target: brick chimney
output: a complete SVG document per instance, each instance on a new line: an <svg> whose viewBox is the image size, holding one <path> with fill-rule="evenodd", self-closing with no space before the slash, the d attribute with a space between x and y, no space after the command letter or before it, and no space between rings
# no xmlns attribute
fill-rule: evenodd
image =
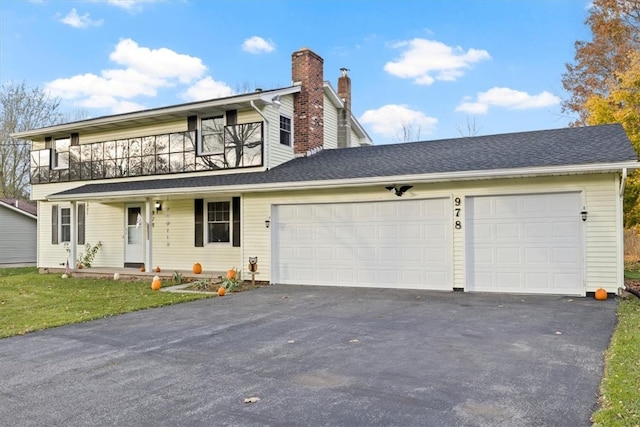
<svg viewBox="0 0 640 427"><path fill-rule="evenodd" d="M324 141L324 98L323 59L308 48L303 48L292 54L292 75L293 85L301 85L301 92L294 94L294 153L297 157L310 155L322 149Z"/></svg>
<svg viewBox="0 0 640 427"><path fill-rule="evenodd" d="M338 80L338 95L343 102L344 106L338 113L339 114L338 121L338 148L344 148L352 146L351 145L351 81L348 75L348 68L341 68L342 75Z"/></svg>

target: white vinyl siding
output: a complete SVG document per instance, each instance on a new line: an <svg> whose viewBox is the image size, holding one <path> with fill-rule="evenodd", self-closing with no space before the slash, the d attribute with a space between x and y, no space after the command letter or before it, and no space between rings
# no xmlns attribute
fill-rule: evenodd
<svg viewBox="0 0 640 427"><path fill-rule="evenodd" d="M121 139L127 139L139 137L187 131L187 118L179 120L164 122L152 125L140 126L133 128L125 128L108 132L90 133L79 133L80 145L97 142L102 142Z"/></svg>
<svg viewBox="0 0 640 427"><path fill-rule="evenodd" d="M263 122L262 117L254 110L242 110L237 112L237 123L240 124L259 122Z"/></svg>
<svg viewBox="0 0 640 427"><path fill-rule="evenodd" d="M240 247L234 247L230 244L207 244L203 247L194 247L194 203L193 199L163 201L163 210L155 215L153 231L153 266L159 265L163 270L191 270L194 263L199 262L205 271L226 271L235 266L240 272L241 268ZM262 219L262 226L264 229L264 219ZM243 223L246 218L242 215Z"/></svg>
<svg viewBox="0 0 640 427"><path fill-rule="evenodd" d="M326 94L324 96L324 115L323 119L324 125L324 138L323 143L325 149L333 149L338 147L338 111Z"/></svg>
<svg viewBox="0 0 640 427"><path fill-rule="evenodd" d="M122 267L123 263L124 233L124 220L123 205L107 205L88 201L85 205L85 242L93 246L99 241L102 241L103 245L96 255L94 265L105 267ZM51 242L51 207L54 203L40 201L39 206L38 235L38 267L45 268L61 268L66 262L68 255L65 245L61 242L55 246ZM84 245L77 245L78 256L84 249ZM70 208L71 204L59 203L60 208Z"/></svg>
<svg viewBox="0 0 640 427"><path fill-rule="evenodd" d="M280 144L280 114L292 119L292 128L295 128L293 109L293 95L280 97L281 106L277 109L266 107L261 111L269 120L269 129L265 128L265 139L270 138L269 147L265 147L265 163L267 160L267 156L269 156L267 167L271 168L291 160L294 158L294 147ZM293 132L291 136L294 145L295 139Z"/></svg>

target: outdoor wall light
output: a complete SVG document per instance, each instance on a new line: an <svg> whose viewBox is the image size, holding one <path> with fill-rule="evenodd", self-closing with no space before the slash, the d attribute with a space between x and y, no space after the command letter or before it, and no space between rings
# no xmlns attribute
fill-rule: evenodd
<svg viewBox="0 0 640 427"><path fill-rule="evenodd" d="M398 188L398 187L394 185L395 186L386 186L385 188L390 191L394 193L396 196L400 197L407 191L413 187L412 185L408 185L402 186Z"/></svg>
<svg viewBox="0 0 640 427"><path fill-rule="evenodd" d="M155 204L155 208L156 212L158 212L162 210L162 205L160 201L156 201Z"/></svg>
<svg viewBox="0 0 640 427"><path fill-rule="evenodd" d="M270 227L270 219L266 219L265 222L265 227L268 228Z"/></svg>
<svg viewBox="0 0 640 427"><path fill-rule="evenodd" d="M588 212L587 212L585 207L582 208L584 209L580 212L582 220L584 221L588 220L587 219Z"/></svg>

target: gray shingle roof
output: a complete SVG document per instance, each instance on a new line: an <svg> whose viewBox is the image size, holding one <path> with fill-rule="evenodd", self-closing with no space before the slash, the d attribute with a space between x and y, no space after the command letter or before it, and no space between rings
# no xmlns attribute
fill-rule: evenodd
<svg viewBox="0 0 640 427"><path fill-rule="evenodd" d="M0 202L7 205L11 206L34 216L37 216L37 206L34 205L26 201L13 198L0 198Z"/></svg>
<svg viewBox="0 0 640 427"><path fill-rule="evenodd" d="M175 188L208 187L365 178L377 177L525 168L555 166L568 166L637 161L637 156L621 124L525 132L365 147L326 150L309 157L297 158L268 171L178 178L165 178L142 181L132 180L127 182L90 184L58 193L61 197L65 195L167 189Z"/></svg>

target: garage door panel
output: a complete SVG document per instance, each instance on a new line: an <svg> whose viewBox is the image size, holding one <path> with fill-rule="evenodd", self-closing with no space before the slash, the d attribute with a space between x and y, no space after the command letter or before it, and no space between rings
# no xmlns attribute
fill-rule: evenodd
<svg viewBox="0 0 640 427"><path fill-rule="evenodd" d="M497 248L495 254L496 264L520 264L521 260L520 248L511 248L507 247L505 248Z"/></svg>
<svg viewBox="0 0 640 427"><path fill-rule="evenodd" d="M549 224L540 222L528 222L522 224L523 234L526 239L541 239L545 240L545 241L551 237L550 228Z"/></svg>
<svg viewBox="0 0 640 427"><path fill-rule="evenodd" d="M272 218L274 222L274 262L276 283L390 287L432 289L452 289L452 251L450 217L451 199L329 204L325 206L315 205L297 205L275 206ZM304 270L290 268L289 264L305 264ZM290 229L306 229L301 233L292 233ZM280 214L281 210L288 212L285 220ZM309 256L309 248L314 249L313 256ZM302 221L310 211L311 217ZM295 212L299 208L303 214ZM313 230L311 237L308 229Z"/></svg>
<svg viewBox="0 0 640 427"><path fill-rule="evenodd" d="M539 248L525 248L524 253L524 263L528 265L534 264L538 264L549 265L551 256L549 248L545 247L541 247Z"/></svg>
<svg viewBox="0 0 640 427"><path fill-rule="evenodd" d="M571 247L560 247L552 249L552 259L554 263L562 264L563 263L571 265L575 264L580 262L581 252L577 248Z"/></svg>
<svg viewBox="0 0 640 427"><path fill-rule="evenodd" d="M495 224L495 236L499 239L507 240L514 239L516 240L520 238L520 232L521 228L519 224L513 223L507 223L504 222Z"/></svg>
<svg viewBox="0 0 640 427"><path fill-rule="evenodd" d="M582 205L580 192L548 194L470 197L466 200L467 222L466 246L467 260L467 289L471 291L562 294L584 295L582 225L579 214Z"/></svg>

